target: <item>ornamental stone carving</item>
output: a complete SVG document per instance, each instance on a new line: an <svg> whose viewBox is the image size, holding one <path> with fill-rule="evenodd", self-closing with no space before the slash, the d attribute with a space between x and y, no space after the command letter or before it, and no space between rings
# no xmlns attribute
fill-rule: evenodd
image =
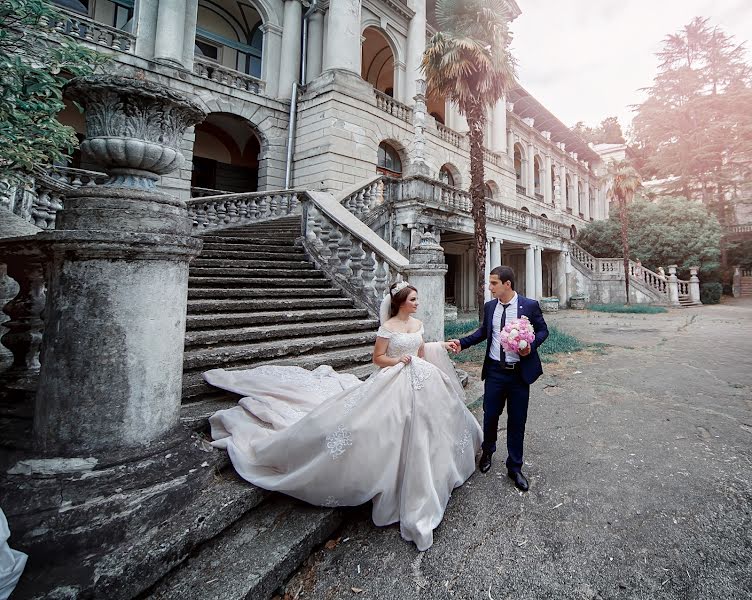
<svg viewBox="0 0 752 600"><path fill-rule="evenodd" d="M175 92L154 83L120 76L90 76L73 79L65 88L66 97L82 105L85 110L87 137L81 144L82 153L91 161L104 167L111 177L104 185L126 187L153 188L159 176L174 171L182 165L184 158L180 151L180 143L187 128L202 121L207 114L198 105Z"/></svg>

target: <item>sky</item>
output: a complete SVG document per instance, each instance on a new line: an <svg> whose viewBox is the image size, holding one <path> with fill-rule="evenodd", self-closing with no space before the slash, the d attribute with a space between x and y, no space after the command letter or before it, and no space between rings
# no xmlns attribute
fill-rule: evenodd
<svg viewBox="0 0 752 600"><path fill-rule="evenodd" d="M655 54L668 34L678 32L696 16L710 17L710 25L717 25L738 42L746 41L747 60L752 62L752 0L517 0L522 13L510 26L513 35L512 52L518 62L518 78L523 86L566 125L573 126L578 120L595 127L607 116L617 116L626 134L633 116L629 106L644 100L644 94L638 89L650 86L657 71L658 62Z"/></svg>

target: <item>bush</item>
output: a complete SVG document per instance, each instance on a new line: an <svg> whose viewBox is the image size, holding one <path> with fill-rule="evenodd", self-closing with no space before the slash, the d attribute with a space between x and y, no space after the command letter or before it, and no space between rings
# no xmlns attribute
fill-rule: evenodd
<svg viewBox="0 0 752 600"><path fill-rule="evenodd" d="M717 304L720 302L723 290L722 284L718 282L707 282L701 284L700 297L702 304Z"/></svg>
<svg viewBox="0 0 752 600"><path fill-rule="evenodd" d="M663 307L643 304L625 305L619 304L597 304L588 306L589 310L600 312L615 313L648 314L655 314L667 312L667 309Z"/></svg>

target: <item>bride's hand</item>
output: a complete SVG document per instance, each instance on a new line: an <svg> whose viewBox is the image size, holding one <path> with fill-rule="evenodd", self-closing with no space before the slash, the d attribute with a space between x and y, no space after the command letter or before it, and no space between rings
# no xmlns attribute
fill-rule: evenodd
<svg viewBox="0 0 752 600"><path fill-rule="evenodd" d="M398 359L398 361L406 365L410 364L411 360L412 357L409 355L404 355Z"/></svg>

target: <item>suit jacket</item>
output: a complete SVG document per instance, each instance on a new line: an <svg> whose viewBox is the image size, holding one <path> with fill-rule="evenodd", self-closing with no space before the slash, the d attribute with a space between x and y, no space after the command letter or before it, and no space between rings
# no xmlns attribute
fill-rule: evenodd
<svg viewBox="0 0 752 600"><path fill-rule="evenodd" d="M548 337L548 330L539 303L535 300L522 296L518 294L518 317L527 316L535 331L535 339L531 344L531 352L526 356L520 356L520 372L522 380L530 386L543 372L537 349ZM489 356L491 345L494 312L499 301L494 299L484 304L484 319L480 327L473 333L460 339L460 344L463 349L487 340L487 345L484 363L481 376L482 381L486 376L488 363L491 360Z"/></svg>

